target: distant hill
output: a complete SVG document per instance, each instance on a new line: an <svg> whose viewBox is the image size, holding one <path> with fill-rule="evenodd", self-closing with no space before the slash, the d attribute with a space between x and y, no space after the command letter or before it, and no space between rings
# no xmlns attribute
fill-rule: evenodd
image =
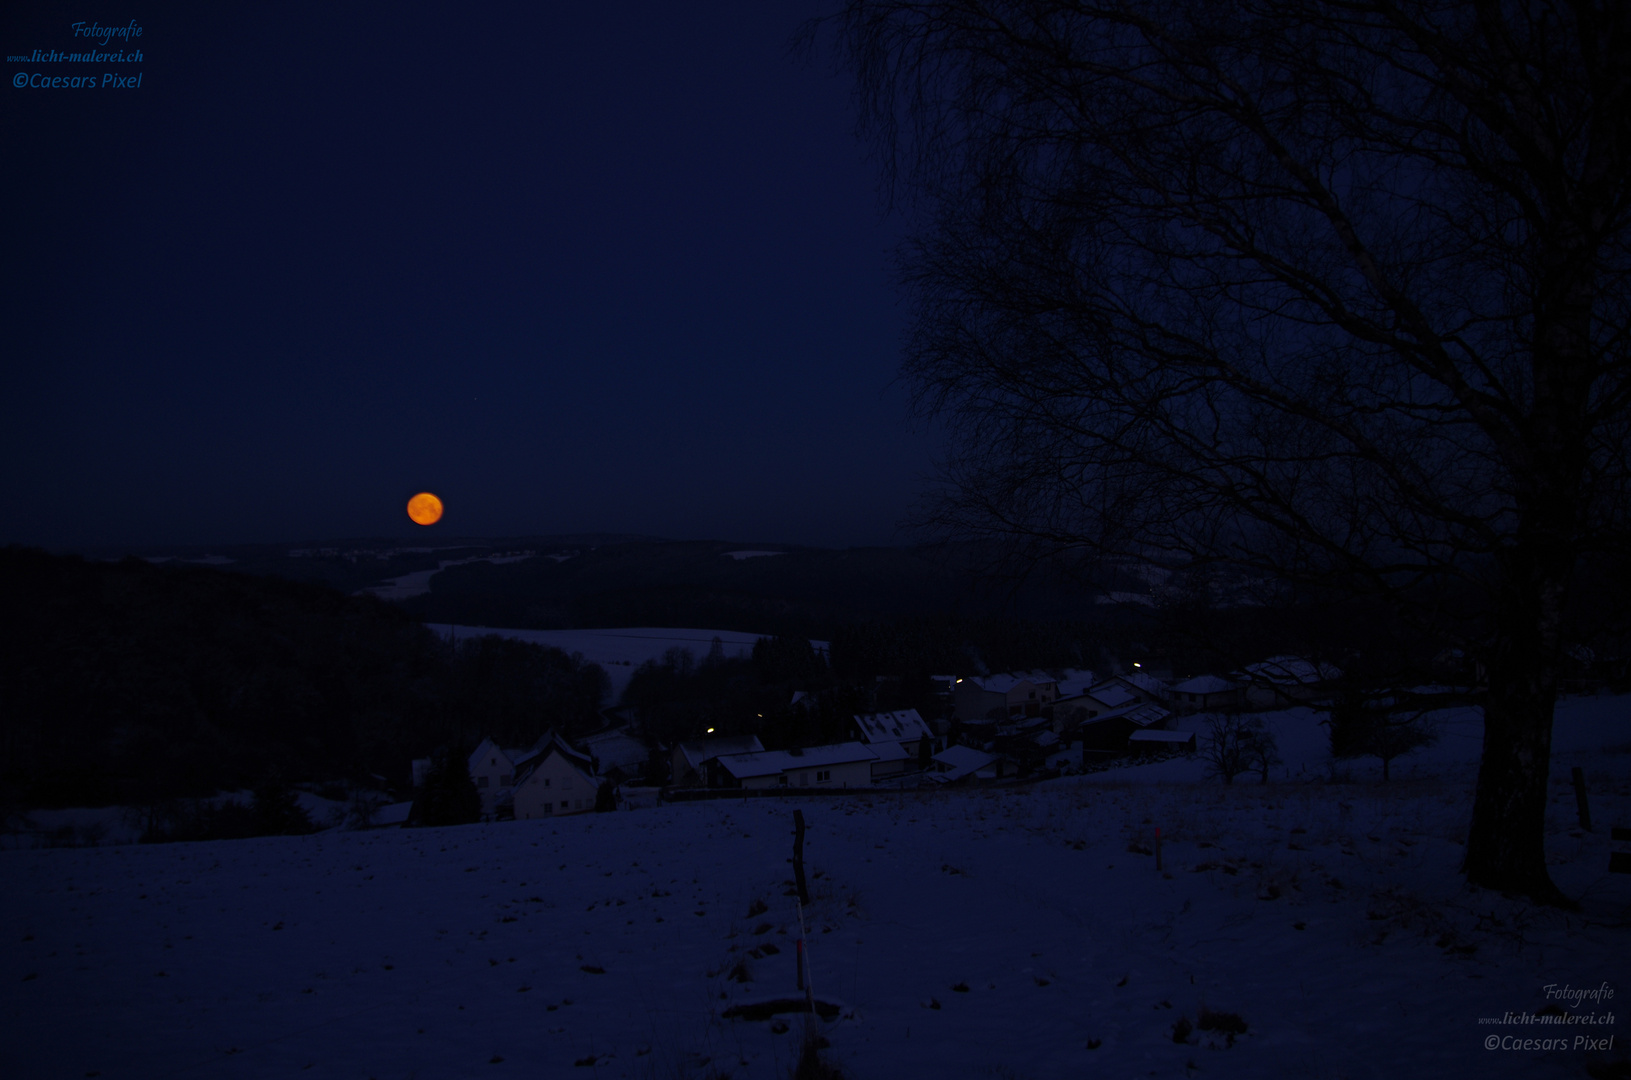
<svg viewBox="0 0 1631 1080"><path fill-rule="evenodd" d="M90 557L130 554L210 566L221 570L324 584L345 592L378 590L420 621L534 629L586 629L626 626L714 627L723 630L829 638L841 627L861 622L930 616L982 617L994 615L1044 621L1095 621L1106 615L1105 594L1044 569L1020 584L985 572L997 560L992 550L976 545L828 549L745 542L668 540L611 534L497 538L449 538L421 546L384 539L83 553ZM1145 587L1134 580L1114 584L1135 596ZM497 556L507 560L499 563L466 561ZM409 578L406 588L390 587Z"/></svg>
<svg viewBox="0 0 1631 1080"><path fill-rule="evenodd" d="M1042 576L1018 586L988 580L979 573L979 551L972 548L784 548L777 554L742 555L744 551L765 551L727 542L641 542L602 545L563 559L537 558L505 564L475 563L450 567L430 579L428 593L401 601L404 609L427 621L543 629L631 626L696 626L827 639L848 623L933 615L975 616L998 614L1041 620L1083 620L1095 614L1095 593L1055 577Z"/></svg>
<svg viewBox="0 0 1631 1080"><path fill-rule="evenodd" d="M457 651L399 608L370 596L349 596L324 585L176 563L96 562L10 546L0 550L0 799L34 806L143 801L211 793L255 784L275 767L288 780L362 777L371 772L405 783L409 760L443 743L471 745L484 733L520 746L553 724L569 731L592 724L608 683L604 672L550 648L488 638L460 643Z"/></svg>

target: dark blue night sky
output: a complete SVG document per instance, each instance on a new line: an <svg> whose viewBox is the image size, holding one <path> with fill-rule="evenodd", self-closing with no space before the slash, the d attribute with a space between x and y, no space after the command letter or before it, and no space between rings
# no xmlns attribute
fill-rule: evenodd
<svg viewBox="0 0 1631 1080"><path fill-rule="evenodd" d="M790 55L787 39L821 4L805 3L419 5L405 4L10 5L0 25L6 55L77 48L72 22L142 26L140 64L7 63L3 109L5 237L0 414L1 541L53 546L195 544L414 534L402 506L415 490L437 491L449 505L442 531L463 536L608 531L833 545L891 543L930 465L932 434L913 426L895 376L904 321L889 265L902 222L882 212L874 168L853 136L849 82L824 59ZM139 89L16 88L17 74L98 75L141 73Z"/></svg>

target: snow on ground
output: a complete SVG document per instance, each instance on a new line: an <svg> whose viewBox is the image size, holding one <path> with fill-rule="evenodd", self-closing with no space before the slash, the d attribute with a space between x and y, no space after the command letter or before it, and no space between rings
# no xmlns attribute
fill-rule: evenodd
<svg viewBox="0 0 1631 1080"><path fill-rule="evenodd" d="M463 1076L774 1077L790 1073L798 1029L722 1016L736 1003L794 995L793 944L799 921L789 889L792 809L805 811L814 903L805 911L816 996L844 1007L824 1028L832 1058L852 1077L1573 1077L1624 1052L1483 1050L1485 1038L1631 1037L1622 1027L1481 1025L1478 1018L1543 1009L1547 985L1614 988L1615 998L1568 1011L1623 1014L1631 928L1631 876L1607 876L1607 824L1631 824L1631 750L1624 698L1565 702L1549 846L1554 876L1583 906L1567 914L1468 888L1456 873L1474 770L1459 759L1391 783L1276 780L1265 786L1161 781L1150 766L1026 787L681 804L621 813L429 830L393 829L215 843L0 852L0 922L12 936L0 998L10 1037L0 1041L0 1076L459 1077ZM1173 1025L1206 1009L1240 1014L1246 1034L1197 1031L1175 1043ZM1585 764L1598 831L1575 830L1567 764ZM1161 828L1163 873L1147 853Z"/></svg>
<svg viewBox="0 0 1631 1080"><path fill-rule="evenodd" d="M667 650L677 647L690 650L699 660L706 656L714 638L719 637L727 657L751 657L753 645L763 634L716 630L673 628L630 628L554 630L507 629L431 623L428 627L444 638L451 632L457 637L493 635L554 647L570 653L581 653L585 660L601 665L611 680L610 701L616 702L632 677L633 670L648 660L660 659ZM822 641L811 641L817 651L826 651L829 643Z"/></svg>

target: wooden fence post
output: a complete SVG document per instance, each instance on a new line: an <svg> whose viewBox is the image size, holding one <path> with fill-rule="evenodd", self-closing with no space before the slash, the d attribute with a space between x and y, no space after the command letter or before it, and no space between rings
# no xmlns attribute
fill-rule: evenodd
<svg viewBox="0 0 1631 1080"><path fill-rule="evenodd" d="M794 814L795 831L794 852L794 863L795 881L799 899L801 904L809 904L809 897L804 869L803 854L804 836L806 827L801 809L795 809Z"/></svg>

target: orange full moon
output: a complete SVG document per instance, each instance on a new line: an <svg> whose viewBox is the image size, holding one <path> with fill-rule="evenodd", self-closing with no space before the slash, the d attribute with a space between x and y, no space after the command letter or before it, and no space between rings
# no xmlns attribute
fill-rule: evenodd
<svg viewBox="0 0 1631 1080"><path fill-rule="evenodd" d="M422 526L429 526L439 521L443 515L443 504L439 497L429 492L422 492L413 496L407 503L407 513L411 520Z"/></svg>

